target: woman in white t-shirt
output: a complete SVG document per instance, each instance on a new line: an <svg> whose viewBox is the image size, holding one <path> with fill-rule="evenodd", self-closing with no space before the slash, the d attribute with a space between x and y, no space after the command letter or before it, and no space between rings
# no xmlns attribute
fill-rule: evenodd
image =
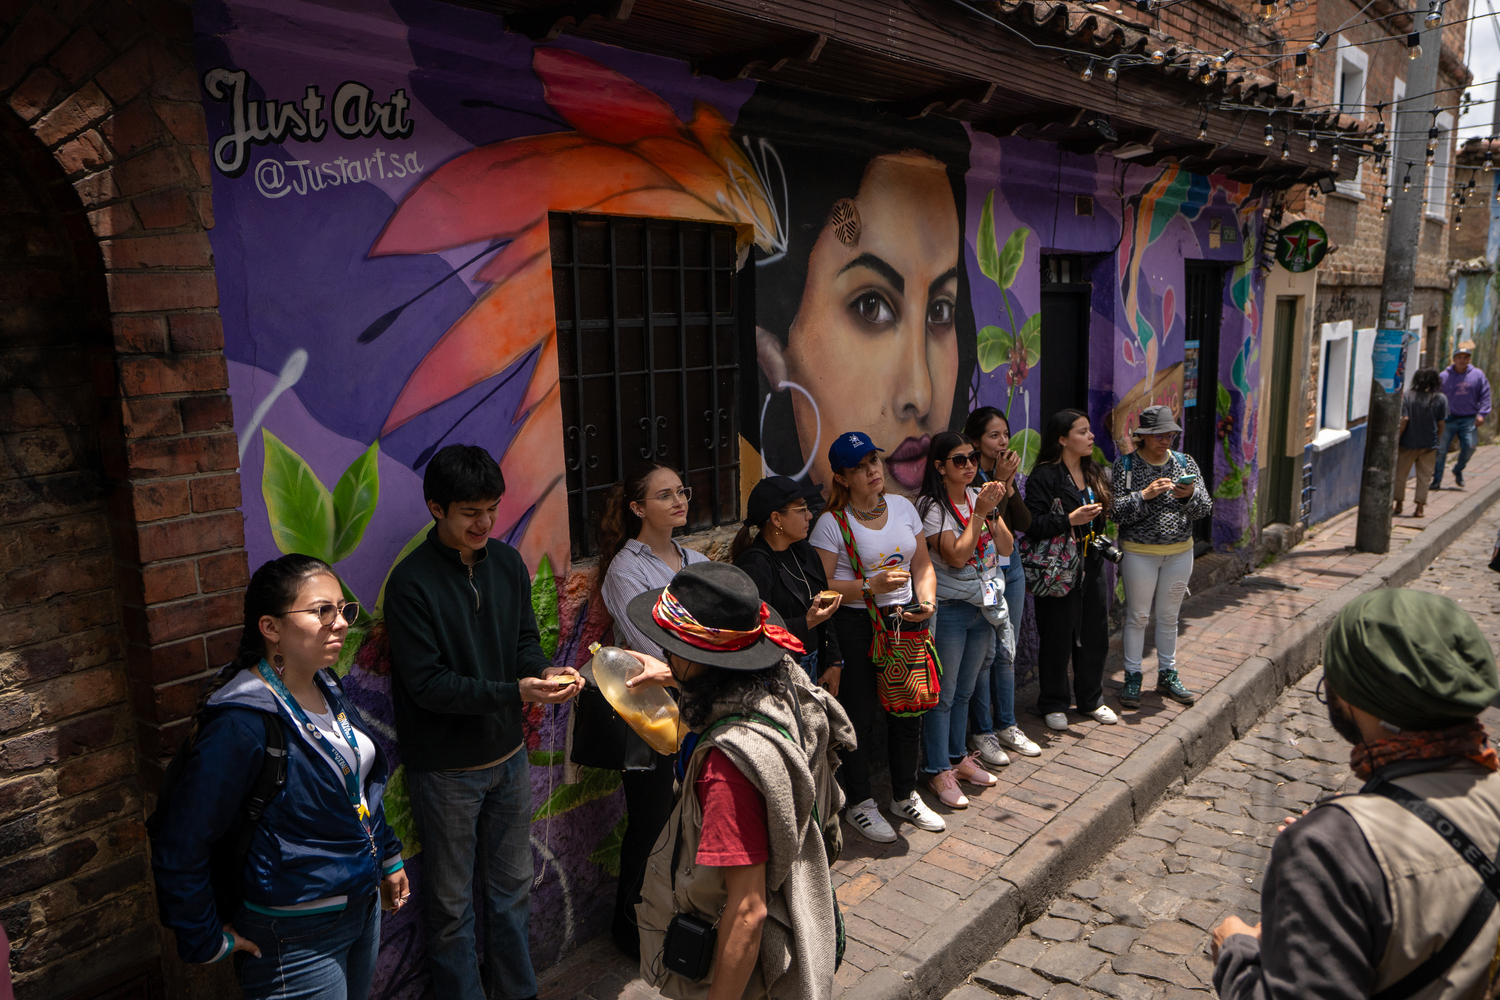
<svg viewBox="0 0 1500 1000"><path fill-rule="evenodd" d="M939 585L934 641L944 672L939 704L924 717L922 776L943 804L954 809L967 808L968 800L957 782L988 789L998 783L983 765L1000 766L1010 763L994 736L992 723L976 734L976 744L985 748L988 758L966 752L965 738L971 700L993 652L993 643L1008 636L1009 618L1005 608L1004 575L998 560L1011 554L1014 539L996 512L1008 488L998 479L972 488L980 452L967 438L955 432L942 432L932 439L918 507ZM1006 632L997 636L996 627L1003 622Z"/></svg>
<svg viewBox="0 0 1500 1000"><path fill-rule="evenodd" d="M885 476L879 450L863 432L845 432L836 438L827 453L833 473L828 509L821 515L809 539L819 554L831 587L842 595L843 602L831 621L845 660L837 695L856 730L858 747L845 755L838 773L850 804L846 817L861 834L876 842L894 842L896 833L881 815L871 792L869 748L877 720L885 716L893 797L890 812L927 831L946 830L946 823L924 803L916 788L922 724L921 716L896 716L883 712L876 689L877 670L868 654L875 631L867 606L873 606L883 615L899 618L904 629L923 628L936 609L935 579L917 509L902 496L884 494ZM843 512L866 576L862 581L854 571L834 512Z"/></svg>

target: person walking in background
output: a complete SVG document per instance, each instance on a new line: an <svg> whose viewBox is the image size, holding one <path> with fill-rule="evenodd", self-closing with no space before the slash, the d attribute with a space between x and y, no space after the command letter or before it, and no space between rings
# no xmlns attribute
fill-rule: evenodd
<svg viewBox="0 0 1500 1000"><path fill-rule="evenodd" d="M1042 749L1019 728L1014 710L1015 690L1014 644L1005 642L997 635L992 657L981 671L974 698L970 701L970 725L972 733L992 732L999 747L992 747L988 741L971 737L968 748L979 752L983 761L992 765L1007 752L1027 756L1039 756ZM1010 440L1009 421L1000 409L986 406L972 412L966 422L964 435L976 444L981 456L973 485L979 486L996 479L1006 485L1006 495L996 512L1014 538L1031 526L1031 516L1015 480L1022 456L1008 450ZM998 556L1004 579L1004 596L1013 642L1019 642L1026 603L1025 577L1018 551L1008 556Z"/></svg>
<svg viewBox="0 0 1500 1000"><path fill-rule="evenodd" d="M871 789L870 746L876 724L884 717L892 790L891 813L927 831L945 831L946 822L926 805L917 790L922 717L887 713L878 698L876 666L869 655L875 631L869 608L896 619L906 630L926 621L935 613L935 578L916 507L902 496L885 493L885 476L879 449L862 432L844 432L835 438L828 455L833 474L828 507L816 523L810 541L818 551L831 588L842 594L842 602L831 621L845 659L838 696L854 727L858 744L846 754L838 773L850 803L846 816L857 831L874 842L895 842L895 831L880 814ZM854 570L837 515L841 514L866 575L862 577Z"/></svg>
<svg viewBox="0 0 1500 1000"><path fill-rule="evenodd" d="M929 448L927 469L918 503L937 584L938 609L935 618L934 642L944 670L938 703L923 718L923 773L940 802L952 809L966 809L969 800L957 784L962 781L980 788L994 787L998 780L985 769L979 755L965 752L970 704L983 666L989 662L995 640L1010 637L997 555L1010 555L1014 541L995 512L1007 489L1002 481L971 487L980 454L964 436L948 430L933 437ZM992 767L1010 763L996 741L988 719L984 730L973 735L988 738ZM1003 621L1006 632L997 637L995 623Z"/></svg>
<svg viewBox="0 0 1500 1000"><path fill-rule="evenodd" d="M1448 597L1407 589L1381 589L1356 597L1338 614L1324 640L1321 692L1332 728L1351 745L1350 769L1366 783L1358 794L1334 796L1282 827L1273 845L1261 892L1261 922L1252 926L1231 915L1213 929L1214 986L1221 1000L1362 1000L1373 997L1474 1000L1492 995L1500 911L1494 904L1500 885L1493 862L1500 840L1500 761L1478 717L1500 693L1493 651L1473 619Z"/></svg>
<svg viewBox="0 0 1500 1000"><path fill-rule="evenodd" d="M453 444L438 451L425 467L423 493L434 522L424 541L391 571L384 608L391 650L393 707L415 823L422 846L427 947L436 995L454 1000L527 1000L537 993L529 950L530 894L532 881L530 769L523 742L522 703L566 703L582 688L582 678L570 667L553 667L542 649L532 607L530 574L516 549L490 537L505 484L499 465L483 448ZM477 862L484 898L484 963L481 971L476 950L472 893Z"/></svg>
<svg viewBox="0 0 1500 1000"><path fill-rule="evenodd" d="M687 524L691 489L685 486L676 471L657 462L637 465L609 495L600 526L600 594L614 622L615 646L654 655L659 650L632 625L626 612L631 601L640 594L665 586L681 568L708 560L704 554L683 546L673 538L673 532ZM621 842L620 869L611 934L618 947L632 958L638 954L639 938L634 914L649 852L673 809L676 754L662 755L649 748L633 730L625 732L626 745L634 745L619 762L626 802L626 828ZM598 734L571 730L573 743L586 742ZM625 767L627 761L641 760L642 766Z"/></svg>
<svg viewBox="0 0 1500 1000"><path fill-rule="evenodd" d="M1145 627L1150 622L1154 597L1158 692L1184 705L1192 705L1197 697L1182 684L1175 662L1179 610L1186 593L1194 562L1193 521L1212 515L1213 504L1194 458L1170 449L1181 429L1168 406L1156 405L1143 410L1133 434L1138 450L1118 458L1112 466L1112 489L1122 557L1121 566L1126 605L1123 641L1125 680L1119 699L1123 707L1136 708L1140 705Z"/></svg>
<svg viewBox="0 0 1500 1000"><path fill-rule="evenodd" d="M1072 532L1082 555L1080 571L1066 595L1033 597L1040 644L1038 659L1040 694L1037 706L1048 727L1059 732L1068 729L1067 709L1071 706L1103 725L1117 724L1117 715L1103 703L1103 669L1108 650L1108 614L1101 545L1111 497L1107 472L1092 461L1094 439L1087 414L1069 408L1052 416L1044 427L1038 457L1026 485L1026 503L1033 517L1027 540L1043 540ZM1067 674L1070 658L1073 669L1071 692Z"/></svg>
<svg viewBox="0 0 1500 1000"><path fill-rule="evenodd" d="M1397 470L1394 486L1394 515L1402 515L1407 478L1415 464L1416 476L1414 517L1423 517L1430 482L1434 477L1438 453L1437 446L1443 432L1448 414L1448 400L1440 390L1440 378L1435 369L1423 368L1414 374L1410 388L1403 394ZM1461 475L1456 467L1455 478L1462 485Z"/></svg>
<svg viewBox="0 0 1500 1000"><path fill-rule="evenodd" d="M1448 417L1438 439L1431 489L1440 490L1448 449L1454 437L1458 437L1460 454L1453 470L1455 486L1464 488L1463 472L1476 446L1477 441L1476 428L1483 425L1491 410L1491 389L1485 374L1472 364L1474 345L1473 341L1462 341L1453 352L1452 363L1440 374L1440 389L1446 398Z"/></svg>
<svg viewBox="0 0 1500 1000"><path fill-rule="evenodd" d="M753 579L763 600L785 620L787 629L802 643L805 652L800 655L800 664L812 682L837 695L844 661L830 620L843 598L835 591L830 592L821 559L807 540L814 516L810 503L821 502L821 487L815 484L801 484L787 477L775 476L760 480L749 494L745 523L731 545L731 561Z"/></svg>
<svg viewBox="0 0 1500 1000"><path fill-rule="evenodd" d="M389 776L388 761L331 672L359 606L345 601L339 581L327 564L310 556L290 554L262 565L252 577L244 596L244 622L237 654L206 698L190 742L169 770L158 812L148 820L157 893L165 923L175 932L179 955L185 962L208 963L233 958L245 998L294 998L313 1000L365 1000L373 981L380 940L381 909L400 909L409 892L400 843L385 819L383 795ZM284 782L265 805L234 878L244 881L237 912L223 912L211 860L215 843L234 836L268 753L266 716L283 729Z"/></svg>

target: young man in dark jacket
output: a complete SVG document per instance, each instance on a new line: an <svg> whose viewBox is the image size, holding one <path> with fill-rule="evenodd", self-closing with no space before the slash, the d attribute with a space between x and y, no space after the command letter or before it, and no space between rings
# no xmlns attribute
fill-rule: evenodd
<svg viewBox="0 0 1500 1000"><path fill-rule="evenodd" d="M533 873L529 841L531 803L528 761L523 747L522 702L567 702L582 686L574 669L552 667L541 647L531 604L529 574L516 549L490 537L504 485L500 467L486 451L474 446L452 445L437 452L424 474L424 497L436 522L423 543L391 571L384 608L390 639L396 728L423 855L424 902L435 994L448 1000L525 1000L536 995L536 982L529 956L529 894ZM484 890L485 961L482 972L476 958L471 890L477 854Z"/></svg>

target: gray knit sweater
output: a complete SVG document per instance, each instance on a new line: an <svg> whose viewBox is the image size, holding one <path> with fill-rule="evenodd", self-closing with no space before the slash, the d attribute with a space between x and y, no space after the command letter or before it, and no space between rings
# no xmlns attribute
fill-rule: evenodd
<svg viewBox="0 0 1500 1000"><path fill-rule="evenodd" d="M1169 452L1163 465L1153 466L1138 451L1132 455L1118 457L1112 466L1113 518L1119 526L1119 541L1150 545L1174 544L1192 538L1192 521L1211 515L1213 503L1199 469L1192 457L1179 452ZM1180 500L1169 491L1147 500L1140 492L1153 481L1164 476L1174 480L1185 474L1198 476L1193 495Z"/></svg>

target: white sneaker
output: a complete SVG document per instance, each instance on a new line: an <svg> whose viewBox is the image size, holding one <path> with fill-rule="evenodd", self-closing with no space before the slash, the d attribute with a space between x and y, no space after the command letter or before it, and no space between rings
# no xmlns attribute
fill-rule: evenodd
<svg viewBox="0 0 1500 1000"><path fill-rule="evenodd" d="M1055 731L1066 731L1069 727L1068 721L1066 713L1060 712L1046 714L1044 718L1045 724L1051 729Z"/></svg>
<svg viewBox="0 0 1500 1000"><path fill-rule="evenodd" d="M1004 747L1023 756L1039 756L1042 752L1040 747L1034 742L1017 726L1012 726L996 734L997 742Z"/></svg>
<svg viewBox="0 0 1500 1000"><path fill-rule="evenodd" d="M871 798L848 808L846 815L847 820L864 838L877 843L891 843L897 840L896 832L880 813L875 801Z"/></svg>
<svg viewBox="0 0 1500 1000"><path fill-rule="evenodd" d="M922 799L917 791L913 790L905 800L893 801L891 808L892 814L907 820L919 828L931 832L942 832L946 830L946 824L943 818L930 809Z"/></svg>
<svg viewBox="0 0 1500 1000"><path fill-rule="evenodd" d="M968 737L966 742L969 750L977 754L981 762L988 767L1001 767L1010 764L1010 759L1002 748L1000 741L994 733L985 733Z"/></svg>
<svg viewBox="0 0 1500 1000"><path fill-rule="evenodd" d="M1093 711L1085 714L1094 719L1098 722L1105 725L1113 725L1118 723L1118 716L1106 705L1101 705Z"/></svg>

